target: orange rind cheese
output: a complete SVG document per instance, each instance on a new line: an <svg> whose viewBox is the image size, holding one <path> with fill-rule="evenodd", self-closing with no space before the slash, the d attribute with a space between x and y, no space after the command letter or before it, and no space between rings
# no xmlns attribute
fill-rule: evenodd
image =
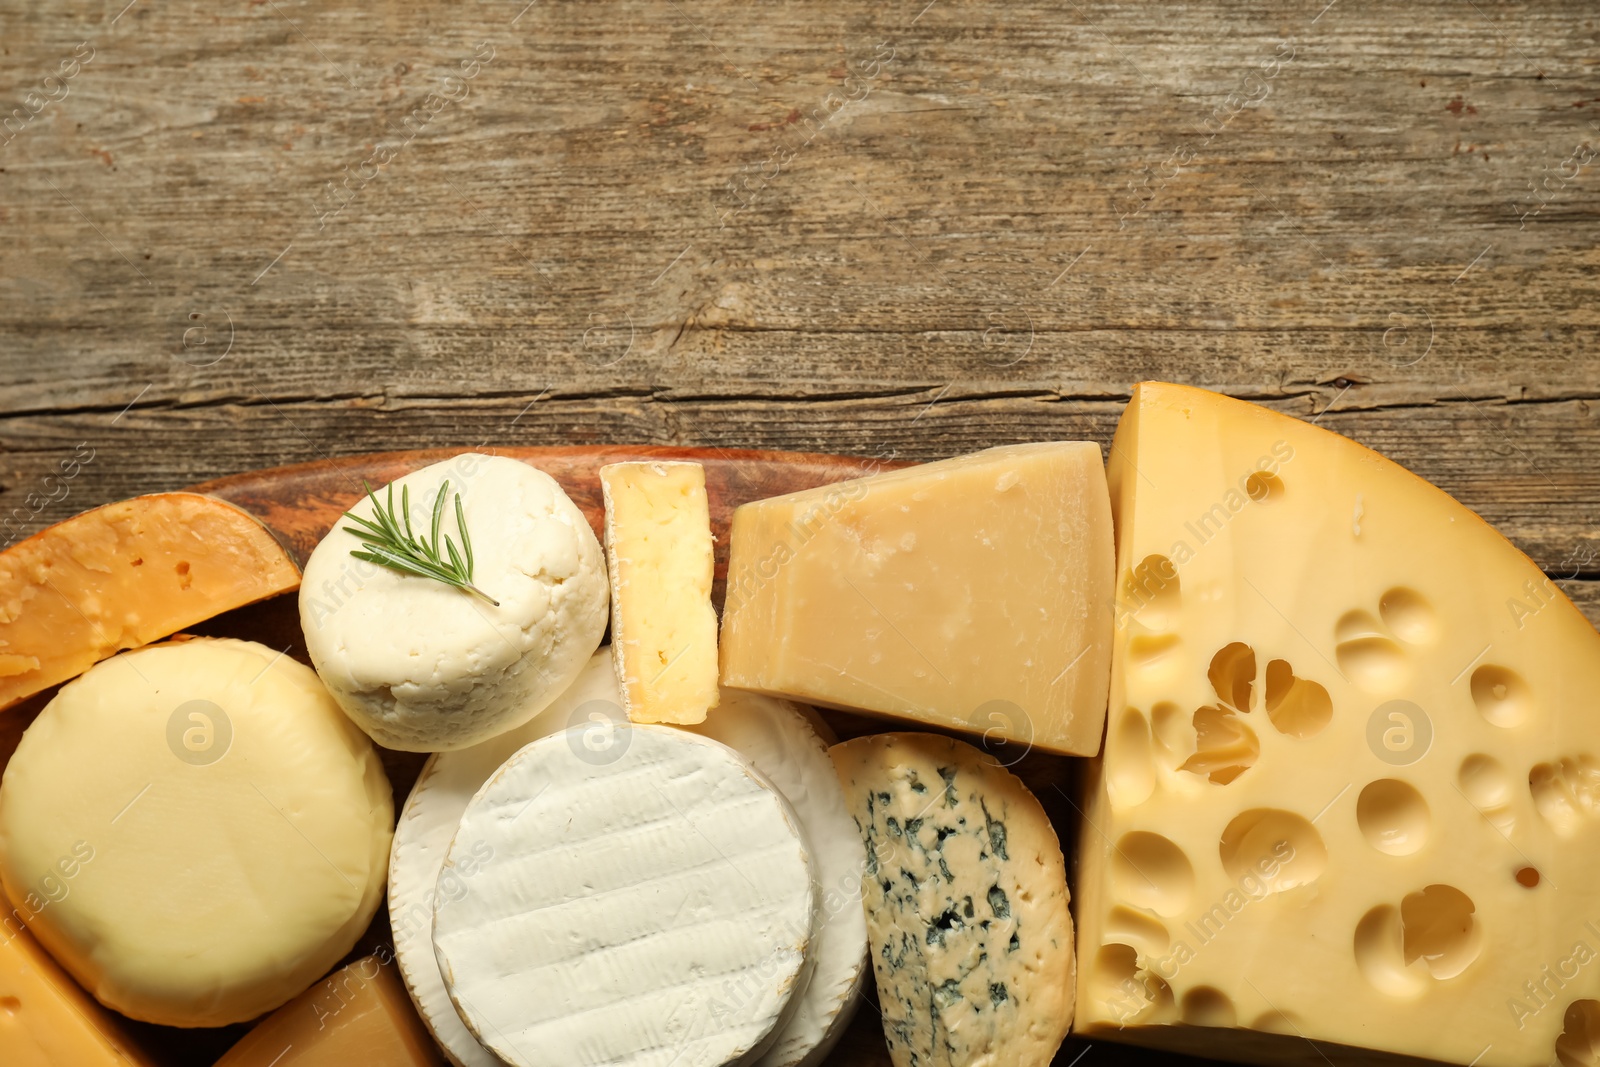
<svg viewBox="0 0 1600 1067"><path fill-rule="evenodd" d="M77 675L119 651L149 643L221 613L298 588L301 576L293 560L262 524L246 512L223 500L192 493L168 493L143 496L93 509L47 529L0 553L0 711Z"/></svg>

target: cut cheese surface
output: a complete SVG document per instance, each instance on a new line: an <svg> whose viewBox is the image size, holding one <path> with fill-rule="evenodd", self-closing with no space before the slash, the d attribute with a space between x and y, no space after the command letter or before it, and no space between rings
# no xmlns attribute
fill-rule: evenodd
<svg viewBox="0 0 1600 1067"><path fill-rule="evenodd" d="M219 1067L438 1067L445 1062L412 1008L392 960L370 955L333 973L261 1022L215 1065Z"/></svg>
<svg viewBox="0 0 1600 1067"><path fill-rule="evenodd" d="M439 881L433 936L439 965L457 1010L480 1041L513 1067L549 1064L721 1067L758 1058L784 1022L809 949L817 897L811 861L794 811L748 761L716 741L666 727L622 724L598 747L581 727L532 742L501 767L473 799L461 821Z"/></svg>
<svg viewBox="0 0 1600 1067"><path fill-rule="evenodd" d="M455 505L458 500L473 549L473 582L497 605L443 582L396 571L351 556L364 544L348 521L333 528L308 559L299 605L308 651L325 684L353 720L381 746L406 751L444 751L473 745L527 722L563 692L599 645L606 627L609 594L602 551L586 518L551 476L525 463L504 457L465 453L406 475L376 494L386 510L392 497L397 516L409 498L413 528L426 531L441 493L445 497L439 536L461 548ZM373 502L362 499L350 514L372 520Z"/></svg>
<svg viewBox="0 0 1600 1067"><path fill-rule="evenodd" d="M456 1067L498 1067L502 1062L476 1040L459 1017L447 990L433 950L432 929L439 882L447 851L471 799L502 764L524 746L541 737L576 726L601 733L624 720L609 648L601 647L570 686L545 711L520 727L470 748L433 755L425 765L402 810L395 833L390 861L388 904L396 959L420 1016ZM445 886L443 900L455 896L465 871L459 868Z"/></svg>
<svg viewBox="0 0 1600 1067"><path fill-rule="evenodd" d="M788 701L729 689L704 723L684 728L724 743L749 760L793 806L812 854L820 893L808 963L809 976L797 994L793 1014L757 1063L759 1067L814 1067L824 1062L853 1017L867 970L867 932L861 900L861 880L866 855L824 743L811 726L811 714Z"/></svg>
<svg viewBox="0 0 1600 1067"><path fill-rule="evenodd" d="M301 581L297 567L276 540L254 517L223 500L191 493L166 493L140 497L87 511L0 552L0 710L71 678L118 651L152 642L228 610L295 589Z"/></svg>
<svg viewBox="0 0 1600 1067"><path fill-rule="evenodd" d="M821 704L865 710L1069 754L1092 754L1100 748L1109 665L1108 623L1112 597L1112 529L1105 477L1098 447L1084 442L1009 446L743 505L733 515L721 654L722 684Z"/></svg>
<svg viewBox="0 0 1600 1067"><path fill-rule="evenodd" d="M830 752L867 852L863 891L884 1032L895 1067L1047 1067L1065 1037L1072 1019L1074 984L1073 936L1064 861L1056 833L1035 797L992 756L965 743L930 733L868 735L837 745Z"/></svg>
<svg viewBox="0 0 1600 1067"><path fill-rule="evenodd" d="M199 639L138 649L107 660L61 690L28 729L0 781L0 880L34 935L102 1003L134 1018L171 1026L214 1026L249 1020L296 996L349 951L374 915L383 893L393 817L390 786L370 742L344 716L310 669L266 646L235 640Z"/></svg>
<svg viewBox="0 0 1600 1067"><path fill-rule="evenodd" d="M92 999L51 959L22 925L20 912L0 896L0 1063L13 1067L156 1067L126 1037L119 1022Z"/></svg>
<svg viewBox="0 0 1600 1067"><path fill-rule="evenodd" d="M699 723L718 700L717 620L710 598L713 576L713 544L703 466L694 462L625 462L600 468L606 515L606 542L612 587L612 648L626 712L632 721L644 723Z"/></svg>
<svg viewBox="0 0 1600 1067"><path fill-rule="evenodd" d="M1252 1062L1324 1062L1310 1039L1483 1067L1594 1063L1600 985L1600 877L1600 637L1534 565L1468 509L1403 469L1342 437L1270 411L1194 388L1141 384L1118 429L1110 465L1119 536L1117 630L1107 747L1089 788L1079 867L1080 983L1077 1024L1083 1032Z"/></svg>

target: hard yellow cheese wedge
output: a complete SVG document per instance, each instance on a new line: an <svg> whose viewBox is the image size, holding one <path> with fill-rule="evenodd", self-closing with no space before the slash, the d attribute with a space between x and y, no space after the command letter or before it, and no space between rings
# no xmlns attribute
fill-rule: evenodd
<svg viewBox="0 0 1600 1067"><path fill-rule="evenodd" d="M626 711L635 723L699 724L718 702L717 623L710 599L713 572L713 544L703 466L680 462L626 462L600 468L606 516L605 537L612 587L612 650Z"/></svg>
<svg viewBox="0 0 1600 1067"><path fill-rule="evenodd" d="M215 1067L436 1067L445 1061L415 1013L392 960L371 955L335 972L261 1022L220 1060Z"/></svg>
<svg viewBox="0 0 1600 1067"><path fill-rule="evenodd" d="M1288 417L1189 387L1141 384L1116 433L1110 475L1118 522L1118 619L1106 750L1089 791L1079 864L1080 976L1078 1030L1226 1059L1265 1063L1324 1062L1308 1039L1465 1064L1591 1063L1600 1021L1600 943L1600 637L1532 563L1465 507L1391 462L1341 437Z"/></svg>
<svg viewBox="0 0 1600 1067"><path fill-rule="evenodd" d="M819 704L861 709L1070 754L1091 755L1099 749L1104 720L1112 591L1112 531L1104 471L1098 446L1087 443L1049 443L1006 447L747 504L733 514L721 660L723 684Z"/></svg>
<svg viewBox="0 0 1600 1067"><path fill-rule="evenodd" d="M87 511L0 553L0 710L77 675L119 650L146 644L228 610L299 587L299 570L275 539L255 518L225 501L197 494L168 493L140 497Z"/></svg>
<svg viewBox="0 0 1600 1067"><path fill-rule="evenodd" d="M117 1021L84 993L38 945L8 901L0 896L0 1063L13 1067L155 1067L127 1039Z"/></svg>

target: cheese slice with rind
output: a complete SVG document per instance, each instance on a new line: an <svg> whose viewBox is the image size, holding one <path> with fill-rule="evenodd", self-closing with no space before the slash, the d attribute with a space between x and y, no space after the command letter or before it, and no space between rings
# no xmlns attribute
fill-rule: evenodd
<svg viewBox="0 0 1600 1067"><path fill-rule="evenodd" d="M716 1067L753 1062L783 1022L810 945L816 894L812 861L793 809L750 763L721 743L668 727L620 724L603 750L587 747L582 727L534 741L501 767L469 804L449 850L434 919L435 954L457 1010L478 1039L513 1067L547 1064Z"/></svg>
<svg viewBox="0 0 1600 1067"><path fill-rule="evenodd" d="M0 710L71 678L118 651L155 641L223 612L298 588L301 576L292 559L257 519L226 501L193 493L165 493L143 496L93 509L49 528L0 553Z"/></svg>
<svg viewBox="0 0 1600 1067"><path fill-rule="evenodd" d="M1252 1063L1323 1062L1322 1042L1486 1067L1537 1063L1590 1064L1600 1043L1600 788L1600 636L1529 560L1466 507L1379 455L1317 426L1197 389L1149 382L1138 387L1114 439L1110 471L1118 534L1118 603L1108 738L1088 791L1079 862L1080 980L1076 1028L1093 1035Z"/></svg>

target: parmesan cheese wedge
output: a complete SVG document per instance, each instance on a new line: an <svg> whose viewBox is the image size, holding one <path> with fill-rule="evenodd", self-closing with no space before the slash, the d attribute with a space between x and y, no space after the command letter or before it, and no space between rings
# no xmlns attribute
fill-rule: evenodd
<svg viewBox="0 0 1600 1067"><path fill-rule="evenodd" d="M626 713L636 723L698 724L718 702L717 620L710 598L714 570L713 545L703 467L693 462L626 462L600 468L606 516L605 536L612 586L612 649Z"/></svg>
<svg viewBox="0 0 1600 1067"><path fill-rule="evenodd" d="M0 711L76 675L121 650L147 644L221 613L298 588L301 576L292 559L262 524L246 512L220 499L192 493L163 493L106 505L57 524L0 553Z"/></svg>

